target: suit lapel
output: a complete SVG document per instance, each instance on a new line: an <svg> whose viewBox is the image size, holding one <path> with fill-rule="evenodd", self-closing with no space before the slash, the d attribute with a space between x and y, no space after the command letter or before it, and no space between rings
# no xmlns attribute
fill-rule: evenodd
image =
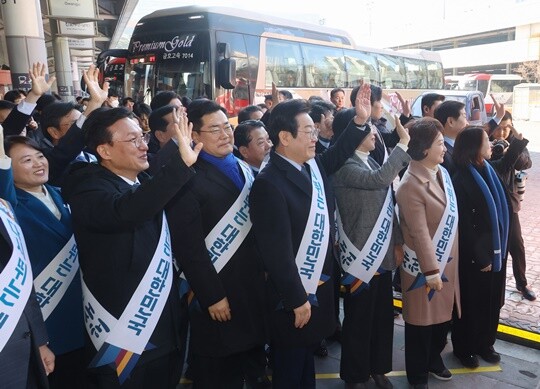
<svg viewBox="0 0 540 389"><path fill-rule="evenodd" d="M24 190L16 189L17 193L18 201L22 203L26 203L28 208L35 213L35 217L40 219L45 226L54 232L65 238L69 238L72 234L69 211L65 206L60 196L56 193L48 186L47 190L53 201L61 214L61 218L59 221L56 217L39 199Z"/></svg>
<svg viewBox="0 0 540 389"><path fill-rule="evenodd" d="M217 168L210 163L200 158L199 159L196 164L198 170L205 172L206 176L210 181L214 182L219 185L231 192L238 194L240 191L236 186L233 181L224 174ZM238 167L242 176L243 176L242 168Z"/></svg>
<svg viewBox="0 0 540 389"><path fill-rule="evenodd" d="M305 193L311 198L312 192L312 185L300 171L294 166L276 153L272 151L271 159L272 163L280 170L283 171L286 176L291 182Z"/></svg>
<svg viewBox="0 0 540 389"><path fill-rule="evenodd" d="M412 160L409 166L410 173L418 179L425 185L427 190L433 197L444 205L446 205L446 196L441 186L438 182L433 182L431 178L430 174L427 169L418 162ZM439 171L437 175L441 174Z"/></svg>

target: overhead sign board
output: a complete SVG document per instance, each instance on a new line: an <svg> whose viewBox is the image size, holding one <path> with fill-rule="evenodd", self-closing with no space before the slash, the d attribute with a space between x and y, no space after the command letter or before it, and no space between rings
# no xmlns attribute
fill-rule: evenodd
<svg viewBox="0 0 540 389"><path fill-rule="evenodd" d="M95 18L96 13L95 10L95 4L94 0L49 0L49 4L50 16L56 18L76 19L77 18L86 19L91 18Z"/></svg>
<svg viewBox="0 0 540 389"><path fill-rule="evenodd" d="M95 26L95 22L76 23L72 23L61 21L59 21L59 29L60 35L77 37L80 36L95 36L96 34Z"/></svg>
<svg viewBox="0 0 540 389"><path fill-rule="evenodd" d="M72 38L68 38L68 44L70 49L93 49L94 47L93 40L92 38L78 39Z"/></svg>

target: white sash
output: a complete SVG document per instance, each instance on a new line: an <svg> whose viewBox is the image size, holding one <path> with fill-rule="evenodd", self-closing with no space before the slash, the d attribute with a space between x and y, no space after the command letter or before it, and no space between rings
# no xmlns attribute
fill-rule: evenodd
<svg viewBox="0 0 540 389"><path fill-rule="evenodd" d="M245 162L238 160L240 166L243 172L245 179L244 187L236 200L230 208L221 219L208 234L205 241L209 256L215 268L217 273L219 273L238 249L251 230L252 224L249 214L249 195L254 179L251 169Z"/></svg>
<svg viewBox="0 0 540 389"><path fill-rule="evenodd" d="M365 283L369 283L381 264L388 250L392 235L394 210L391 187L389 188L386 195L385 200L373 229L360 251L348 238L343 228L339 211L337 213L337 219L339 238L339 251L340 261L343 270Z"/></svg>
<svg viewBox="0 0 540 389"><path fill-rule="evenodd" d="M172 284L172 261L170 235L165 215L163 213L162 227L158 245L146 272L119 319L115 319L95 298L85 284L81 271L85 324L87 332L98 351L105 342L121 349L128 350L140 355L144 350L157 324L169 295Z"/></svg>
<svg viewBox="0 0 540 389"><path fill-rule="evenodd" d="M310 211L306 226L295 260L304 289L309 294L315 294L317 290L323 267L330 237L329 232L329 219L323 180L315 159L312 159L307 162L310 165L312 185L312 191Z"/></svg>
<svg viewBox="0 0 540 389"><path fill-rule="evenodd" d="M37 299L41 309L44 321L46 320L58 305L74 278L79 268L78 255L78 251L73 234L70 239L54 258L40 273L34 280L34 285Z"/></svg>
<svg viewBox="0 0 540 389"><path fill-rule="evenodd" d="M16 221L13 213L8 204L3 199L0 203L0 218L6 229L13 247L12 253L10 258L0 275L0 353L11 336L24 310L32 289L32 272L24 237L22 231Z"/></svg>
<svg viewBox="0 0 540 389"><path fill-rule="evenodd" d="M458 213L456 197L449 173L445 168L439 165L442 174L444 190L446 197L446 206L443 214L432 240L439 267L439 274L442 276L446 265L449 259L450 254L454 241L458 224ZM414 251L404 244L404 259L402 265L403 269L409 274L415 277L420 273L420 268L418 260Z"/></svg>

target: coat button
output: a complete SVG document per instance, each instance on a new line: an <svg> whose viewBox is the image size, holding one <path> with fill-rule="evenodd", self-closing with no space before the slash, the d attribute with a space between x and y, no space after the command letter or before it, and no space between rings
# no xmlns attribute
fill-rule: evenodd
<svg viewBox="0 0 540 389"><path fill-rule="evenodd" d="M28 338L27 339L31 337L31 333L32 332L28 331L24 333L24 338Z"/></svg>
<svg viewBox="0 0 540 389"><path fill-rule="evenodd" d="M477 211L474 209L472 209L472 213L475 213Z"/></svg>

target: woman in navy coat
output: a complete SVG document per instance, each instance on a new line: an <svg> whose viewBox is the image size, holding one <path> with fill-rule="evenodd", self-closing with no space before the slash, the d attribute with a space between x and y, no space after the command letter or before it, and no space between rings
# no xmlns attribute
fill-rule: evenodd
<svg viewBox="0 0 540 389"><path fill-rule="evenodd" d="M33 274L35 280L64 247L68 251L62 265L43 282L36 285L36 294L45 319L45 323L50 340L50 347L57 357L55 372L50 375L51 387L79 387L79 379L84 375L81 354L84 341L84 332L81 285L76 258L77 249L72 236L71 216L69 210L62 200L59 189L48 185L48 162L34 140L20 136L8 137L5 150L0 144L0 196L12 204L26 241ZM61 276L73 271L74 275L65 293L52 312L46 313L53 303L55 294L60 291L59 284L67 279Z"/></svg>

